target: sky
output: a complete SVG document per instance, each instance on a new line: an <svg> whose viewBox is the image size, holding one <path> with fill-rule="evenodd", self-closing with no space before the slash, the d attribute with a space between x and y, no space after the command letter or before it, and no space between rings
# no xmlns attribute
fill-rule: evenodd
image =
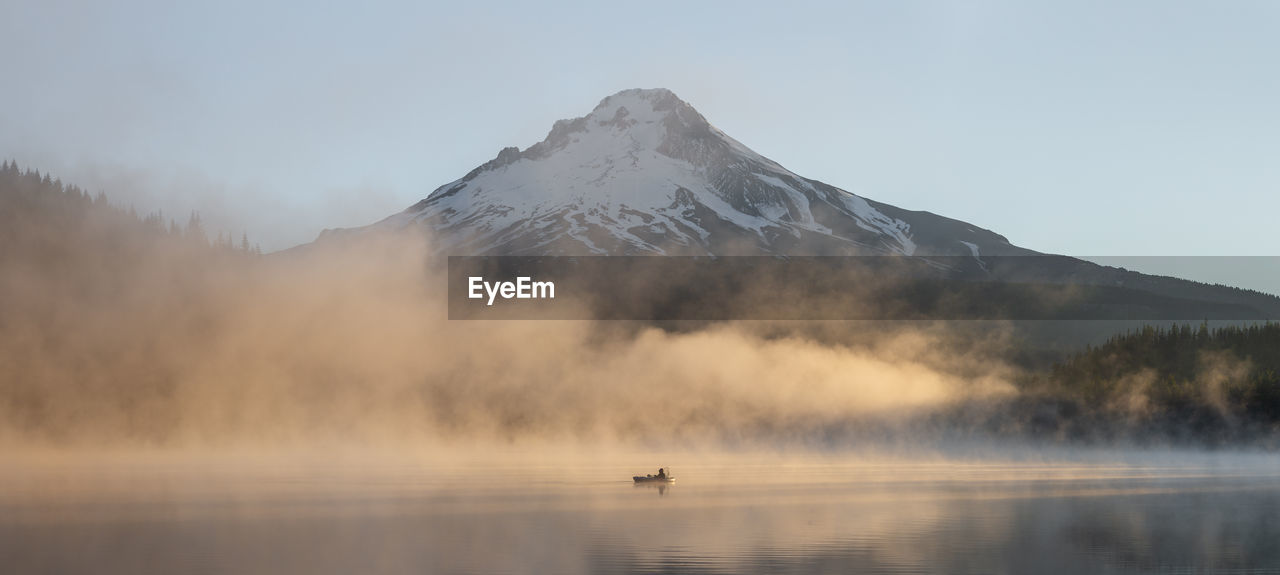
<svg viewBox="0 0 1280 575"><path fill-rule="evenodd" d="M970 221L1035 250L1083 256L1278 255L1274 224L1280 211L1280 33L1280 3L1272 1L1190 2L1173 1L767 2L512 3L134 2L0 0L0 154L145 211L161 210L181 221L197 209L209 226L278 250L312 240L324 228L362 226L401 210L511 146L526 147L544 138L555 120L585 115L606 95L630 87L668 87L728 134L795 172L882 202Z"/></svg>

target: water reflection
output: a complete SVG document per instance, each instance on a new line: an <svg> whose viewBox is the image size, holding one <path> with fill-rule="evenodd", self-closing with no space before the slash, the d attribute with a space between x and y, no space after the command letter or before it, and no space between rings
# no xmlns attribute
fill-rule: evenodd
<svg viewBox="0 0 1280 575"><path fill-rule="evenodd" d="M635 490L636 489L656 490L659 496L665 496L666 493L670 484L666 483L648 482L633 482Z"/></svg>
<svg viewBox="0 0 1280 575"><path fill-rule="evenodd" d="M664 484L623 485L620 471L607 462L541 469L516 466L437 468L429 464L354 465L334 467L157 465L0 466L0 564L11 573L642 573L1111 573L1222 572L1280 573L1280 482L1271 466L991 463L880 463L817 461L684 465L679 490Z"/></svg>

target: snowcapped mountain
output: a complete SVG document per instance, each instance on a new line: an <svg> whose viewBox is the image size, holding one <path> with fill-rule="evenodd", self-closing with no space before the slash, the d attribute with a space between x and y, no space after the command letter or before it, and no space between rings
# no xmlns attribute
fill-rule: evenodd
<svg viewBox="0 0 1280 575"><path fill-rule="evenodd" d="M915 255L1001 255L1034 253L1011 245L1004 237L972 225L928 213L900 209L800 176L744 146L709 123L699 112L666 89L631 89L606 97L588 116L556 122L546 139L522 151L512 146L456 181L443 185L417 204L373 226L382 229L424 224L434 232L443 252L455 255L573 255L600 254L733 255L781 254L806 255L896 254Z"/></svg>
<svg viewBox="0 0 1280 575"><path fill-rule="evenodd" d="M1083 285L1103 287L1085 307L1101 317L1133 319L1173 310L1183 315L1157 316L1171 318L1280 318L1280 298L1265 294L1112 268L1065 256L1049 256L1010 244L1003 236L962 221L885 204L798 175L731 138L670 91L632 89L606 97L587 116L556 122L545 139L525 149L510 147L456 181L441 186L420 202L375 224L355 229L325 230L315 242L285 252L299 253L368 234L426 228L440 255L926 255L909 261L944 270L959 280L984 279L1020 284Z"/></svg>

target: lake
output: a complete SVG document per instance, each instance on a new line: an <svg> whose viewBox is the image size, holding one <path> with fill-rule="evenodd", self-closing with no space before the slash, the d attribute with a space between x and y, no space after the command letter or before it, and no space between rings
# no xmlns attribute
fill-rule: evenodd
<svg viewBox="0 0 1280 575"><path fill-rule="evenodd" d="M1280 466L1270 454L1066 452L1049 457L1031 450L1005 456L873 456L845 454L630 454L514 449L497 454L485 450L385 455L350 453L297 455L83 454L17 455L0 459L0 571L8 573L1132 573L1280 573ZM677 482L669 486L634 485L630 476L653 472L668 464Z"/></svg>

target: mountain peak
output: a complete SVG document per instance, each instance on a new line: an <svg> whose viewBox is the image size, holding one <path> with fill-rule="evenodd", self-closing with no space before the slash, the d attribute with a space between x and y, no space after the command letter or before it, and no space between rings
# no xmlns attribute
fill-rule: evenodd
<svg viewBox="0 0 1280 575"><path fill-rule="evenodd" d="M706 120L694 108L671 91L664 88L654 89L630 89L621 91L605 98L596 106L588 117L600 121L612 121L620 113L624 115L636 114L642 117L673 117L684 123L707 124Z"/></svg>
<svg viewBox="0 0 1280 575"><path fill-rule="evenodd" d="M686 148L679 140L709 138L715 135L714 130L703 116L668 89L626 89L605 98L586 116L556 121L545 139L522 152L519 157L533 160L545 158L572 145L589 140L588 146L598 149L608 148L624 153L633 153L642 150L658 151L667 155ZM698 158L683 158L694 162Z"/></svg>
<svg viewBox="0 0 1280 575"><path fill-rule="evenodd" d="M619 91L602 99L594 110L598 110L613 105L624 105L628 103L647 102L651 103L660 102L675 102L687 106L688 104L679 99L674 92L665 88L632 88Z"/></svg>
<svg viewBox="0 0 1280 575"><path fill-rule="evenodd" d="M803 178L746 147L710 124L704 116L668 89L628 89L606 97L586 116L556 121L546 138L522 151L510 146L460 179L440 187L423 200L382 224L391 226L422 225L434 230L443 249L456 254L766 254L829 255L875 253L915 254L918 238L926 240L926 250L938 254L991 255L1013 249L1004 239L968 224L870 201L827 184Z"/></svg>

